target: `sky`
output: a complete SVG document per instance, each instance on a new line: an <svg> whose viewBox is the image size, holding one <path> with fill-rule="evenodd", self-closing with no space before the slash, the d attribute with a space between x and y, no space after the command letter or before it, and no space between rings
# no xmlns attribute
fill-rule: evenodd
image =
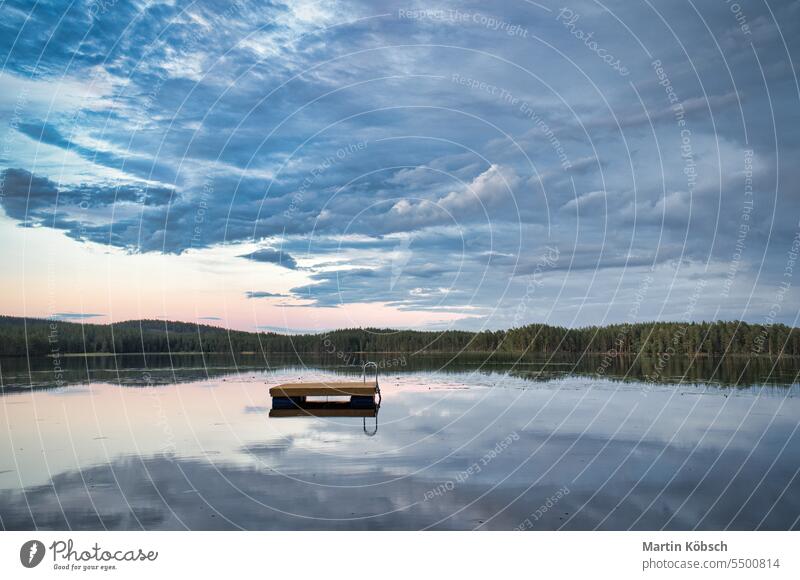
<svg viewBox="0 0 800 580"><path fill-rule="evenodd" d="M800 276L800 83L800 1L621 1L387 2L379 1L273 2L75 0L71 2L0 2L0 240L3 277L0 314L97 322L159 317L251 330L305 331L347 327L499 329L540 322L571 327L654 320L733 320L797 323Z"/></svg>

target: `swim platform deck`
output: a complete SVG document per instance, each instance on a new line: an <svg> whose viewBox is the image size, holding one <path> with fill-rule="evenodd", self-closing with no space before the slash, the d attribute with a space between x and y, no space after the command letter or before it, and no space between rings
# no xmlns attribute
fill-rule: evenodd
<svg viewBox="0 0 800 580"><path fill-rule="evenodd" d="M378 390L376 384L359 382L328 382L306 383L288 383L279 385L269 389L270 396L275 397L295 398L321 396L336 396L363 397L374 396Z"/></svg>

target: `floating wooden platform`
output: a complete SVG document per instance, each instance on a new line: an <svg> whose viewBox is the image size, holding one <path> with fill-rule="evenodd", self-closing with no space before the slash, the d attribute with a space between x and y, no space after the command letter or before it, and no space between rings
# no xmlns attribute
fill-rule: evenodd
<svg viewBox="0 0 800 580"><path fill-rule="evenodd" d="M290 383L281 384L270 388L269 393L272 398L272 408L268 416L275 418L311 416L318 417L357 417L364 418L363 428L367 435L374 435L377 431L377 415L382 400L378 380L378 365L372 361L363 365L362 381L333 381ZM367 368L375 368L374 382L366 382ZM371 431L367 430L366 421L368 417L375 417L375 428ZM346 401L312 400L317 397L326 397L346 398Z"/></svg>
<svg viewBox="0 0 800 580"><path fill-rule="evenodd" d="M272 398L272 411L269 416L276 417L281 417L309 415L324 416L351 416L362 417L375 416L363 413L376 410L380 403L380 390L377 383L372 383L360 382L335 382L291 383L283 384L270 388L269 392ZM308 397L346 397L347 401L308 401ZM312 411L318 411L325 414L317 414ZM378 395L378 402L374 399ZM328 414L330 412L339 414Z"/></svg>
<svg viewBox="0 0 800 580"><path fill-rule="evenodd" d="M378 388L376 384L366 383L359 381L357 382L328 382L306 383L291 383L283 384L270 388L269 392L272 397L294 398L321 396L331 396L364 397L374 396L378 392Z"/></svg>
<svg viewBox="0 0 800 580"><path fill-rule="evenodd" d="M363 418L362 428L367 436L374 436L378 429L378 413L381 403L381 393L378 382L378 365L372 361L363 365L362 381L340 381L293 383L287 383L271 387L268 392L272 398L272 407L269 413L270 418L293 417L354 417ZM374 382L366 382L367 368L374 368L375 372ZM316 397L344 397L346 401L312 400ZM375 427L367 428L367 418L375 418Z"/></svg>

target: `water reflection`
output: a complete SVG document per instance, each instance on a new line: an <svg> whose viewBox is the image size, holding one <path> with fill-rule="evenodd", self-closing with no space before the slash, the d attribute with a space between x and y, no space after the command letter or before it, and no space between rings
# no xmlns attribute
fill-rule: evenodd
<svg viewBox="0 0 800 580"><path fill-rule="evenodd" d="M378 428L378 413L382 400L379 382L377 363L365 363L362 367L362 382L327 381L320 383L286 383L270 388L269 392L273 406L269 412L269 418L316 417L320 418L331 417L359 417L363 419L362 430L368 436L376 436ZM374 381L366 382L367 367L375 368ZM367 428L367 418L374 418L374 426Z"/></svg>
<svg viewBox="0 0 800 580"><path fill-rule="evenodd" d="M607 359L596 355L569 357L518 356L504 353L491 354L431 355L407 355L391 358L391 364L380 372L398 375L433 371L446 374L480 373L485 374L506 374L532 381L544 381L571 376L600 377L612 380L636 383L643 381L666 383L711 384L734 387L748 387L755 384L764 385L787 386L797 383L800 361L790 357L774 358L764 357L672 357L666 361L645 357L619 357ZM59 358L60 374L55 375L53 358L0 357L2 393L39 388L53 388L93 382L106 382L128 386L145 386L231 377L244 373L287 371L301 378L308 369L322 369L341 377L358 377L362 375L362 360L356 359L345 365L340 358L292 354L263 356L257 355L154 355L127 354L114 356L72 356Z"/></svg>
<svg viewBox="0 0 800 580"><path fill-rule="evenodd" d="M746 389L611 381L569 375L538 381L509 372L394 372L382 378L381 428L374 437L363 436L371 418L307 412L289 419L272 418L269 387L290 381L331 379L340 373L291 367L268 372L254 371L209 379L125 388L99 381L71 388L7 393L2 399L0 454L0 521L5 529L515 529L692 529L797 529L800 503L797 387L750 386Z"/></svg>
<svg viewBox="0 0 800 580"><path fill-rule="evenodd" d="M298 417L316 417L320 418L339 417L362 418L362 430L368 436L376 436L378 429L378 413L381 405L377 403L370 406L353 406L352 402L308 401L285 408L275 408L273 400L273 407L269 412L269 417L274 419ZM367 418L375 420L370 422L368 427Z"/></svg>

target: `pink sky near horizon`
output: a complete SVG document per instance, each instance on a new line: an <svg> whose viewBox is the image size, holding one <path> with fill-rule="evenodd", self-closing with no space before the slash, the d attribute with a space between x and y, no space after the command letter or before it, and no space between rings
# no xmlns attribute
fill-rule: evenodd
<svg viewBox="0 0 800 580"><path fill-rule="evenodd" d="M292 288L309 283L308 273L271 264L254 263L235 257L242 252L242 246L218 247L181 254L130 254L95 244L77 242L56 231L42 228L2 227L0 231L0 242L7 250L5 258L6 274L0 293L4 315L48 318L53 317L90 323L105 323L136 319L162 319L209 324L250 331L265 327L291 332L365 326L417 328L446 326L477 315L468 311L404 310L386 303L352 303L331 307L303 306L310 303L287 295ZM287 296L254 299L245 297L247 291L266 291Z"/></svg>

